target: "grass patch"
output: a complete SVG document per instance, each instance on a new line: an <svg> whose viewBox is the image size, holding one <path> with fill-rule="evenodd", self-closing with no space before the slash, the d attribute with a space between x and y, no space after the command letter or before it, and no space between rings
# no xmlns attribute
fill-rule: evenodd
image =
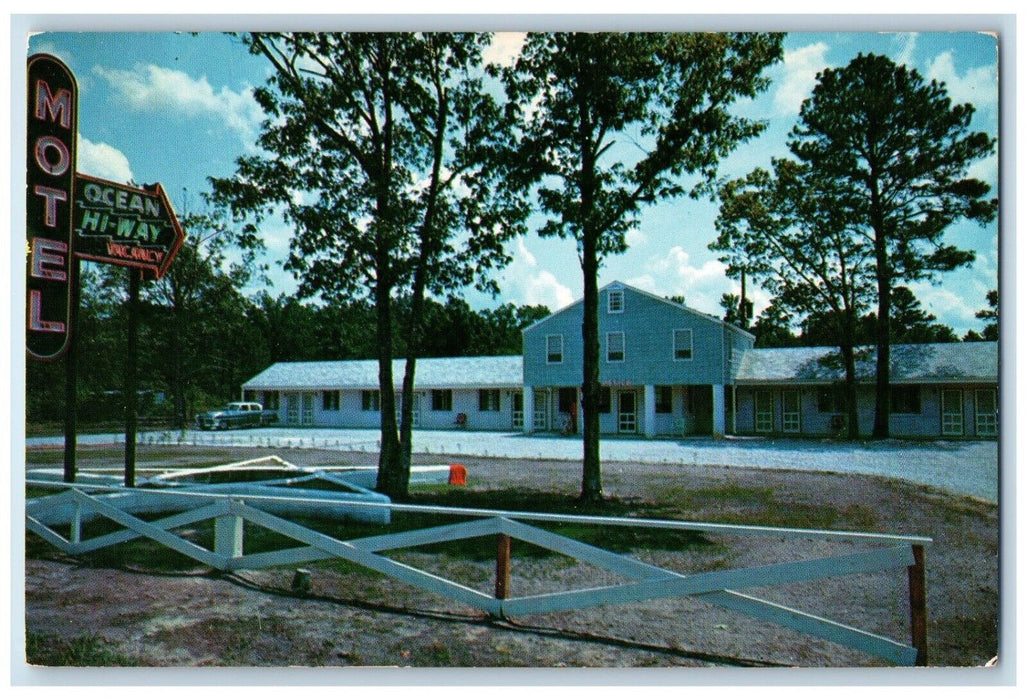
<svg viewBox="0 0 1027 700"><path fill-rule="evenodd" d="M872 508L859 504L851 504L842 508L826 503L779 498L773 488L746 486L733 481L707 488L687 490L675 487L668 489L667 497L681 510L695 514L695 517L714 522L743 523L762 526L807 529L871 528L877 523L877 517Z"/></svg>
<svg viewBox="0 0 1027 700"><path fill-rule="evenodd" d="M112 650L112 644L109 640L93 635L63 639L56 636L28 633L26 639L26 659L29 664L40 666L106 667L113 666L139 666L143 664L137 659Z"/></svg>

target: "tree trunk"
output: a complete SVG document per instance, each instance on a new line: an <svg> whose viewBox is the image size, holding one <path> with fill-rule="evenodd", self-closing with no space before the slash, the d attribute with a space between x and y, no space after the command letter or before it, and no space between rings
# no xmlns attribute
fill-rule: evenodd
<svg viewBox="0 0 1027 700"><path fill-rule="evenodd" d="M878 286L878 317L876 345L876 373L875 414L873 432L874 438L887 438L890 434L890 334L891 280L888 271L887 253L883 242L877 244Z"/></svg>
<svg viewBox="0 0 1027 700"><path fill-rule="evenodd" d="M840 349L842 354L845 368L844 395L845 410L847 418L847 437L851 440L856 440L860 438L857 387L855 361L855 351L851 339L843 344Z"/></svg>
<svg viewBox="0 0 1027 700"><path fill-rule="evenodd" d="M392 349L393 345L392 328L391 287L380 278L376 290L375 306L376 310L379 373L381 431L381 442L376 490L392 498L405 498L405 482L402 478L401 450L396 422L394 380L392 366Z"/></svg>
<svg viewBox="0 0 1027 700"><path fill-rule="evenodd" d="M841 335L842 343L840 349L843 357L845 376L845 408L847 419L847 437L851 440L858 440L860 436L859 426L858 391L855 356L855 329L857 321L855 309L851 303L847 303L843 310Z"/></svg>
<svg viewBox="0 0 1027 700"><path fill-rule="evenodd" d="M586 235L583 247L582 261L584 290L582 332L583 346L583 468L581 500L588 503L601 501L603 497L600 457L599 370L598 289L598 262L595 241Z"/></svg>

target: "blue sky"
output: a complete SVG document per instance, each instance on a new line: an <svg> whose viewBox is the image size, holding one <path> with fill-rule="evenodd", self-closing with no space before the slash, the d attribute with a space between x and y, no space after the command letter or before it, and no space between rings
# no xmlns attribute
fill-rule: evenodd
<svg viewBox="0 0 1027 700"><path fill-rule="evenodd" d="M262 114L250 95L253 88L264 83L270 71L265 60L250 56L238 39L220 33L182 34L161 31L129 33L49 32L31 36L28 53L49 52L67 62L79 82L79 172L117 181L162 182L179 213L199 206L199 194L207 189L207 177L231 175L236 157L253 150ZM998 93L997 42L992 36L972 32L878 33L863 32L831 33L796 32L786 35L784 60L768 72L773 84L756 102L738 106L746 115L770 121L763 137L743 145L722 163L721 173L738 177L786 152L785 142L802 100L810 94L818 71L844 65L859 52L883 54L945 84L954 100L973 103L977 109L973 128L998 135ZM719 315L721 294L739 290L707 247L715 236L716 204L683 198L648 208L628 238L630 248L625 254L609 258L601 272L601 285L618 279L659 295L682 295L691 307ZM469 290L464 297L478 309L508 301L561 307L581 296L581 275L572 241L528 236L511 244L514 261L499 277L502 295L496 300ZM945 274L938 285L911 285L927 310L960 333L983 326L973 313L986 306L985 292L997 287L998 273L998 221L984 227L962 223L951 228L949 242L978 252L973 268ZM277 293L293 293L297 282L279 269L292 232L283 224L270 223L263 228ZM519 46L520 34L498 34L490 57L498 61L509 60ZM998 156L976 164L971 172L998 190ZM754 290L757 311L769 301L765 292Z"/></svg>

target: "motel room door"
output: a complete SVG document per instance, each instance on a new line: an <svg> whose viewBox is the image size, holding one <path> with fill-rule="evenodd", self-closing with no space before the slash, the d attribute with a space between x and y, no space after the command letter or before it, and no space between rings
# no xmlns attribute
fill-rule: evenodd
<svg viewBox="0 0 1027 700"><path fill-rule="evenodd" d="M314 417L315 393L311 392L289 392L284 395L286 407L286 423L290 425L313 425Z"/></svg>
<svg viewBox="0 0 1027 700"><path fill-rule="evenodd" d="M414 392L412 396L411 415L411 427L416 428L420 427L420 412L421 392ZM402 426L402 421L401 417L403 394L397 392L395 396L396 406L396 422L397 426Z"/></svg>
<svg viewBox="0 0 1027 700"><path fill-rule="evenodd" d="M549 429L549 409L550 393L548 390L534 389L534 413L533 420L534 430L539 431L545 431Z"/></svg>
<svg viewBox="0 0 1027 700"><path fill-rule="evenodd" d="M637 433L638 424L637 417L637 404L635 391L618 391L618 433Z"/></svg>
<svg viewBox="0 0 1027 700"><path fill-rule="evenodd" d="M975 425L977 437L993 437L997 435L997 424L998 414L997 393L996 389L976 389L975 394Z"/></svg>
<svg viewBox="0 0 1027 700"><path fill-rule="evenodd" d="M524 410L523 393L517 391L512 392L511 413L512 411L511 420L512 429L517 430L523 430L524 426Z"/></svg>
<svg viewBox="0 0 1027 700"><path fill-rule="evenodd" d="M959 389L944 389L941 393L941 404L942 436L960 436L964 434L963 392Z"/></svg>

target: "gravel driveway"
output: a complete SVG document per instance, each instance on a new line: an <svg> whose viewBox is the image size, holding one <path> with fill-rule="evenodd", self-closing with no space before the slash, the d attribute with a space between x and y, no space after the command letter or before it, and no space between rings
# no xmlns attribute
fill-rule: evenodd
<svg viewBox="0 0 1027 700"><path fill-rule="evenodd" d="M603 460L649 464L710 465L886 476L997 504L999 476L999 454L997 441L938 441L922 442L899 440L869 441L855 443L807 439L743 438L634 439L609 437L602 440L601 451ZM582 454L581 438L550 435L528 436L519 433L421 430L414 433L415 453L520 459L581 460ZM218 445L341 449L378 454L378 430L277 427L214 433L196 431L140 433L138 441L143 444L214 444ZM123 434L79 435L79 444L116 443L124 441ZM62 437L27 439L28 448L62 442Z"/></svg>

